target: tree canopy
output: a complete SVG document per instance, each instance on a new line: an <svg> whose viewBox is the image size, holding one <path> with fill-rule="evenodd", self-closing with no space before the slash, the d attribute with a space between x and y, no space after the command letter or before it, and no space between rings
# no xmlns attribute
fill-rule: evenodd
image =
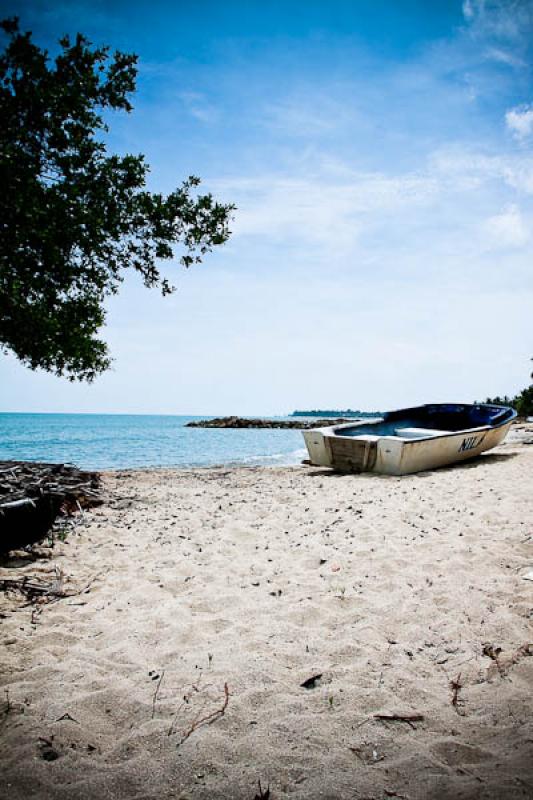
<svg viewBox="0 0 533 800"><path fill-rule="evenodd" d="M31 33L21 33L17 18L1 21L6 43L0 58L0 186L0 347L14 353L24 364L73 379L91 380L110 366L108 348L98 335L105 319L104 299L118 291L126 269L138 271L147 287L158 287L166 295L175 288L159 272L159 261L174 259L177 244L181 249L180 263L188 267L229 237L228 226L233 206L216 202L210 194L198 195L199 178L190 177L167 196L146 190L148 167L143 156L108 154L104 137L108 129L103 114L108 110L130 112L137 72L137 56L118 52L111 55L108 47L95 47L82 35L61 38L59 54L54 59L32 41Z"/></svg>
<svg viewBox="0 0 533 800"><path fill-rule="evenodd" d="M502 397L487 398L484 402L498 405L504 405L511 406L517 411L519 415L524 417L533 416L533 383L531 383L519 393L513 397L506 396ZM530 377L533 382L533 372Z"/></svg>

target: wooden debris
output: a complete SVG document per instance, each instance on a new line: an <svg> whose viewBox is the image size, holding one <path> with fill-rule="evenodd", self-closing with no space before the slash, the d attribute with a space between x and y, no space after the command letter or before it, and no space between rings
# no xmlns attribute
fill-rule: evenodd
<svg viewBox="0 0 533 800"><path fill-rule="evenodd" d="M317 683L319 682L322 677L322 673L318 673L308 678L300 684L300 687L309 690L316 688Z"/></svg>
<svg viewBox="0 0 533 800"><path fill-rule="evenodd" d="M157 684L155 692L153 696L152 707L152 719L154 718L157 698L158 693L166 670L162 669L160 677L159 675L159 680Z"/></svg>
<svg viewBox="0 0 533 800"><path fill-rule="evenodd" d="M451 703L454 707L457 713L460 714L459 707L459 693L463 686L461 682L461 673L459 673L456 679L450 682L450 687L452 691Z"/></svg>
<svg viewBox="0 0 533 800"><path fill-rule="evenodd" d="M270 785L267 786L266 790L262 789L260 778L258 781L258 794L255 795L254 800L269 800L270 796Z"/></svg>
<svg viewBox="0 0 533 800"><path fill-rule="evenodd" d="M484 643L482 649L483 655L485 655L492 659L495 663L500 674L503 675L502 668L501 663L500 665L499 657L502 651L502 647L496 647L491 643Z"/></svg>
<svg viewBox="0 0 533 800"><path fill-rule="evenodd" d="M517 648L514 652L505 655L500 647L495 647L490 644L483 645L483 654L491 658L495 663L500 677L505 677L511 668L520 662L524 657L533 656L533 644L529 643L525 643ZM488 677L490 677L490 666L488 672Z"/></svg>
<svg viewBox="0 0 533 800"><path fill-rule="evenodd" d="M418 713L408 714L401 714L394 713L390 714L375 714L373 718L381 721L404 722L410 725L414 730L415 726L412 724L415 722L420 722L425 720L424 715Z"/></svg>
<svg viewBox="0 0 533 800"><path fill-rule="evenodd" d="M62 588L57 586L56 582L49 584L42 584L25 577L20 579L6 578L0 580L0 589L6 591L17 591L25 595L31 600L39 596L60 597L65 597L66 594Z"/></svg>
<svg viewBox="0 0 533 800"><path fill-rule="evenodd" d="M30 576L26 576L22 578L14 578L8 577L0 579L0 590L9 591L16 591L26 596L30 603L39 603L58 600L79 595L89 591L91 586L99 576L99 574L94 575L88 583L80 589L69 591L64 590L65 577L62 571L56 569L56 575L55 580L48 584L40 582L37 578Z"/></svg>
<svg viewBox="0 0 533 800"><path fill-rule="evenodd" d="M224 700L222 706L214 711L202 717L197 717L183 735L177 746L181 746L192 734L195 731L200 727L206 725L210 725L224 715L229 702L229 693L228 684L224 682Z"/></svg>
<svg viewBox="0 0 533 800"><path fill-rule="evenodd" d="M100 495L100 479L98 473L83 471L72 465L34 462L2 461L0 465L0 552L5 553L37 542L45 537L50 531L58 518L70 516L82 509L101 504L103 501Z"/></svg>
<svg viewBox="0 0 533 800"><path fill-rule="evenodd" d="M40 754L44 761L55 761L60 757L60 753L53 746L45 745L41 745L40 750Z"/></svg>
<svg viewBox="0 0 533 800"><path fill-rule="evenodd" d="M71 721L75 723L80 724L78 720L73 717L67 712L66 712L61 716L55 720L56 722L65 721Z"/></svg>
<svg viewBox="0 0 533 800"><path fill-rule="evenodd" d="M515 651L510 658L508 666L514 665L518 663L523 657L533 656L533 643L526 643L518 647Z"/></svg>
<svg viewBox="0 0 533 800"><path fill-rule="evenodd" d="M183 701L178 708L175 713L167 733L168 736L173 735L178 717L180 713L184 707L189 705L191 700L195 693L199 693L203 675L201 673L199 680L195 683L191 684L190 688L183 696Z"/></svg>

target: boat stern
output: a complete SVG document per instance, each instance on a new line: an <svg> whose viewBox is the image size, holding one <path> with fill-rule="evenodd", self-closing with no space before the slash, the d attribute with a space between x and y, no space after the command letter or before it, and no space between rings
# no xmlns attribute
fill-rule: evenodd
<svg viewBox="0 0 533 800"><path fill-rule="evenodd" d="M329 450L326 447L324 432L332 429L329 428L323 428L321 429L312 429L302 431L305 442L308 451L310 463L314 466L332 467L331 455Z"/></svg>

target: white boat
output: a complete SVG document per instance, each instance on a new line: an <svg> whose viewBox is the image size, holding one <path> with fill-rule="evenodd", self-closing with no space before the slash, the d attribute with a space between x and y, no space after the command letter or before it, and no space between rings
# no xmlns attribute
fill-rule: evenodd
<svg viewBox="0 0 533 800"><path fill-rule="evenodd" d="M498 445L505 437L517 413L513 408L484 404L431 404L389 412L373 419L302 431L312 465L328 467L345 472L370 472L395 475L402 475L435 468L472 458Z"/></svg>

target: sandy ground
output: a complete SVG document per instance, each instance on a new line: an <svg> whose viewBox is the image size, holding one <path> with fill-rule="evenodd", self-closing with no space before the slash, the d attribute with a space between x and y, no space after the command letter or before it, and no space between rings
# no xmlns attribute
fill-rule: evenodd
<svg viewBox="0 0 533 800"><path fill-rule="evenodd" d="M2 565L0 577L30 575L50 581L60 569L73 596L28 607L11 595L3 597L1 611L2 690L0 796L12 800L49 797L53 800L259 798L311 800L315 798L533 798L533 582L523 577L533 570L533 447L517 440L533 436L532 426L507 444L469 464L405 477L339 475L304 467L118 472L105 475L109 503L86 517L75 533L35 562L14 557Z"/></svg>

